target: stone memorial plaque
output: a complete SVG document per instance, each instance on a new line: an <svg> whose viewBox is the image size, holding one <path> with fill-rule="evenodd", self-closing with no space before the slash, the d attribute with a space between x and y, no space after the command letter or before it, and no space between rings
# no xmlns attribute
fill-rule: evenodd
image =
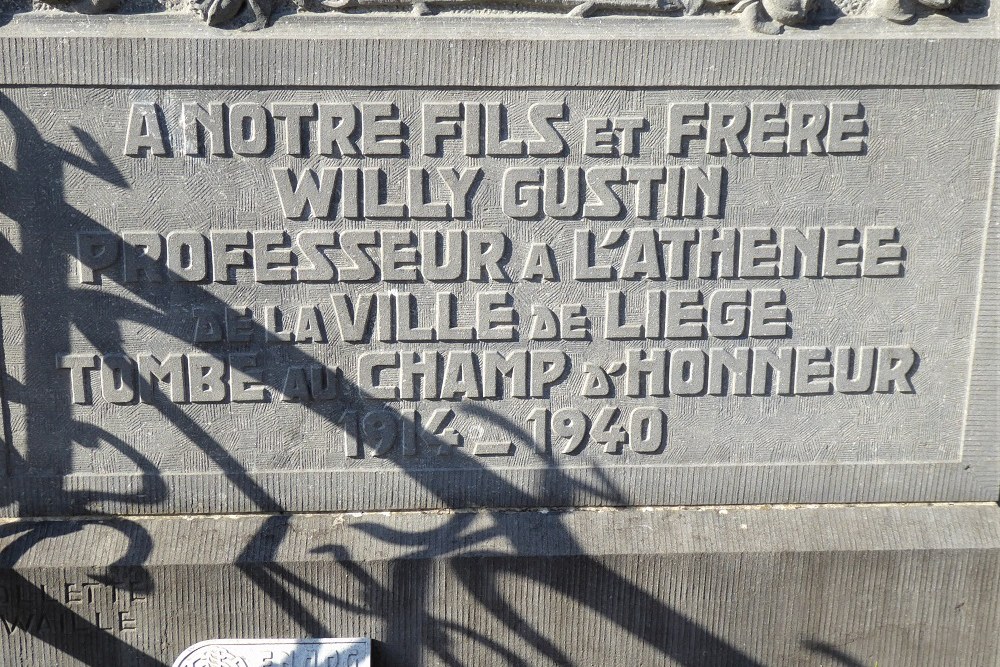
<svg viewBox="0 0 1000 667"><path fill-rule="evenodd" d="M4 465L11 512L206 512L546 505L983 500L997 496L997 165L998 55L995 18L979 17L960 24L932 15L914 27L854 18L880 35L860 38L857 24L763 38L728 23L718 39L704 38L714 19L605 19L598 38L584 19L547 19L534 35L489 19L288 19L253 37L121 22L112 35L97 23L21 21L17 36L4 29L0 100Z"/></svg>

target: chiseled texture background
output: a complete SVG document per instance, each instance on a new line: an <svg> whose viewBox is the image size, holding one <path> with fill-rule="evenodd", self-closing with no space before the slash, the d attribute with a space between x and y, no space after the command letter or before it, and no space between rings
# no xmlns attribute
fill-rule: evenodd
<svg viewBox="0 0 1000 667"><path fill-rule="evenodd" d="M379 469L395 464L374 459L347 460L342 452L339 402L303 405L275 401L286 367L308 361L343 367L348 383L356 376L356 355L385 344L342 344L337 333L328 293L406 291L417 294L426 324L435 291L450 290L469 305L481 289L512 291L524 338L532 304L584 303L589 310L596 340L470 344L468 349L564 348L573 363L567 379L552 389L550 401L515 399L446 404L459 414L454 426L467 434L481 428L484 439L515 441L514 455L479 462L489 466L672 465L931 462L959 459L993 144L996 95L992 90L873 90L553 91L412 90L363 92L266 90L235 91L57 88L12 90L8 93L38 134L17 134L21 146L5 146L24 181L46 183L42 189L8 190L8 197L21 200L29 219L4 223L10 242L28 257L23 294L5 297L5 352L10 375L23 381L33 360L39 368L24 401L12 406L15 447L48 450L52 455L31 457L34 472L95 474L136 473L136 463L110 443L70 447L81 423L116 434L163 473L209 472L216 464L188 440L210 436L248 471ZM117 284L121 274L110 273L100 286L81 285L76 277L75 236L77 231L265 229L296 231L309 228L356 229L500 229L512 239L511 283L359 284L255 284L251 271L238 270L236 284ZM591 228L599 240L612 227L895 226L907 251L902 278L576 282L571 278L573 229ZM195 307L255 306L281 304L289 318L297 305L317 305L327 320L329 343L232 345L233 351L259 350L271 402L263 404L175 405L205 431L197 437L155 404L70 406L68 374L47 361L62 353L191 352ZM737 347L911 345L919 355L914 394L742 397L580 398L584 361L610 365L631 348ZM409 159L336 159L322 156L184 157L179 126L182 101L396 101L409 128ZM516 164L620 164L723 164L728 171L723 219L639 220L630 213L615 221L509 220L499 211L501 170ZM685 157L666 156L663 147L668 102L702 100L736 102L861 100L866 112L868 152L863 155L714 157L695 150ZM475 194L471 221L286 221L270 175L270 166L336 166L382 166L393 174L389 197L397 200L405 166L480 166L487 172ZM792 315L792 337L774 340L602 341L605 290L624 289L633 313L642 313L646 289L784 288ZM566 158L465 158L453 141L439 158L421 156L419 112L423 100L501 101L509 108L514 137L532 137L523 115L531 102L566 100L570 116L563 128L571 150ZM533 407L579 406L592 415L603 405L658 405L667 413L669 440L663 454L610 456L593 444L574 456L540 457L525 441L523 416ZM582 156L583 118L593 115L640 115L650 119L638 157L602 159ZM128 110L132 100L161 104L175 156L135 158L122 155ZM560 272L559 283L518 281L530 241L553 246ZM462 467L462 458L442 458L426 448L404 462L407 467ZM463 350L464 344L398 344L399 350ZM88 160L88 151L99 157L94 174L78 169L66 155ZM443 407L438 401L394 407ZM206 350L224 353L226 344L208 344Z"/></svg>

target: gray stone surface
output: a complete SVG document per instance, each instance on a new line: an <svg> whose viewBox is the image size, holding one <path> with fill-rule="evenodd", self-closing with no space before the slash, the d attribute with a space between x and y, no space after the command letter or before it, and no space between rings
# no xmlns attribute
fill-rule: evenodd
<svg viewBox="0 0 1000 667"><path fill-rule="evenodd" d="M773 38L749 36L728 19L521 19L453 18L291 17L252 37L207 30L177 16L75 19L17 15L0 31L2 100L3 386L6 514L47 514L416 509L429 507L990 500L998 496L997 387L996 183L998 43L995 17L953 23L931 16L911 27L860 18ZM714 147L697 135L714 123L713 138L731 124L745 128ZM564 198L566 179L580 187Z"/></svg>
<svg viewBox="0 0 1000 667"><path fill-rule="evenodd" d="M0 574L0 661L4 664L168 665L188 644L219 637L371 636L375 644L375 665L479 665L604 664L712 666L879 665L994 667L1000 647L1000 511L995 504L843 507L782 507L467 513L407 513L272 517L175 517L6 523L1 547L5 568Z"/></svg>
<svg viewBox="0 0 1000 667"><path fill-rule="evenodd" d="M371 636L379 665L996 665L1000 619L1000 387L1000 293L997 288L1000 23L981 3L805 2L675 3L412 3L441 17L400 17L396 3L284 7L260 0L195 3L209 23L267 29L250 35L207 28L186 3L80 1L62 9L120 14L91 18L8 2L0 29L0 514L0 610L0 664L166 665L201 640ZM564 205L559 176L591 193ZM459 248L457 275L427 259ZM724 150L707 149L703 125L728 138ZM756 503L895 503L899 504L774 507ZM397 366L428 361L409 381ZM496 383L497 354L514 370ZM303 206L303 182L317 191Z"/></svg>

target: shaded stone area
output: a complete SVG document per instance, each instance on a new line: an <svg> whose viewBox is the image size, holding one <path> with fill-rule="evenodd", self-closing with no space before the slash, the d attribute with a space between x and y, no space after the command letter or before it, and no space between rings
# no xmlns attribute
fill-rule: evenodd
<svg viewBox="0 0 1000 667"><path fill-rule="evenodd" d="M704 508L700 509L430 513L152 518L135 521L52 521L9 523L2 527L0 590L0 653L5 664L168 665L185 645L217 637L371 636L375 641L375 665L536 665L540 664L733 665L990 665L996 654L1000 587L1000 508L987 504L917 506Z"/></svg>
<svg viewBox="0 0 1000 667"><path fill-rule="evenodd" d="M166 665L188 644L219 637L371 636L377 643L377 664L848 665L991 665L996 657L1000 586L1000 511L995 504L596 510L462 511L458 508L698 502L991 499L996 496L996 332L982 316L971 381L950 384L970 391L969 409L953 400L954 433L967 436L939 473L893 472L884 461L861 468L834 461L810 478L795 461L782 480L764 466L745 465L726 485L687 473L681 485L652 466L621 483L613 466L540 466L521 479L502 466L466 455L461 477L443 467L413 465L404 450L379 470L342 483L339 468L319 477L306 459L258 464L259 449L281 454L301 437L295 428L284 443L257 437L277 430L245 417L233 428L212 427L214 414L171 401L138 405L151 385L107 387L125 392L145 416L90 422L51 381L54 358L87 340L119 360L141 332L167 335L178 319L165 305L198 303L228 314L230 305L199 282L173 294L161 282L144 292L127 285L103 293L71 289L64 283L76 258L63 231L106 235L123 214L108 215L144 177L134 179L107 127L122 128L118 102L66 115L77 92L59 77L88 76L107 85L164 85L132 68L94 65L117 57L216 87L227 86L217 60L202 57L197 74L169 69L185 58L143 58L143 49L174 47L137 38L120 50L93 46L127 42L70 39L5 66L8 84L41 73L44 88L1 95L0 178L7 195L0 199L3 321L2 399L5 483L0 490L3 512L23 518L0 524L0 664ZM909 161L935 166L985 160L995 143L993 58L971 73L926 66L938 45L915 41L925 60L897 77L891 67L859 69L853 84L888 86L894 105L918 109L902 86L949 86L937 108L989 118L980 138L948 163L935 142L933 156ZM299 84L324 69L308 57L304 74L283 68L267 39L206 39L201 47L252 51L241 74L265 89ZM362 410L370 397L353 387L332 406L309 405L298 422L333 432L343 411ZM784 65L766 83L793 86L802 49L759 55ZM304 515L296 511L404 506L442 508L435 512ZM991 40L964 40L941 62L980 62L956 54L994 52ZM996 176L992 159L966 200L982 203ZM186 458L164 459L166 426L190 449ZM523 416L510 409L490 417L512 432L524 431ZM660 39L634 69L643 77L670 40ZM407 62L412 78L453 70L421 68L402 56L375 62ZM216 17L246 15L246 6L215 4ZM827 85L838 72L817 69L809 90ZM574 87L606 75L600 66L590 75L550 86ZM285 360L302 369L315 359L293 348ZM995 290L986 282L982 312L996 314ZM800 40L828 57L837 40ZM955 249L974 262L984 246L978 241ZM875 62L888 62L875 40L861 40ZM52 96L34 105L19 105L18 96L39 92ZM77 47L98 55L55 65ZM422 446L440 451L449 442L431 432ZM741 90L762 74L721 68L739 75ZM691 69L689 85L706 86L709 74ZM954 289L936 303L951 306L967 289ZM243 451L228 438L250 429ZM613 86L623 88L627 71L613 70ZM523 57L524 69L537 84L533 58ZM108 101L121 93L105 87L98 94ZM85 517L41 521L39 514ZM229 510L245 516L193 515ZM340 49L347 40L327 39L326 46ZM927 123L919 137L933 136L934 124ZM910 182L925 191L931 178ZM968 332L973 315L958 320ZM342 70L369 62L358 57Z"/></svg>
<svg viewBox="0 0 1000 667"><path fill-rule="evenodd" d="M253 294L208 281L139 281L113 276L100 286L74 284L92 253L80 239L107 239L141 220L160 227L153 239L187 228L204 243L205 235L190 228L193 211L212 210L197 222L214 226L239 214L248 236L261 208L256 197L219 198L218 192L266 192L270 169L286 159L272 150L255 170L244 160L206 160L193 178L186 159L132 158L121 151L132 109L151 109L151 98L171 114L175 141L189 100L216 104L201 91L53 87L59 99L52 101L48 88L14 88L0 102L7 138L0 176L4 186L3 305L5 440L9 446L3 511L28 518L43 515L353 510L364 509L752 503L988 500L996 498L995 376L989 301L976 321L976 284L994 138L995 89L865 90L851 107L870 109L886 148L877 161L860 154L836 158L835 188L804 190L792 200L797 209L761 209L761 182L812 183L824 173L808 179L782 168L806 158L734 160L728 219L747 225L814 213L821 197L830 220L839 220L859 201L889 202L865 214L892 215L916 229L897 180L879 178L886 168L922 196L920 229L925 245L899 286L884 282L877 298L834 280L804 295L806 303L836 303L867 318L893 307L919 343L922 374L942 380L874 418L858 406L890 401L861 392L851 401L837 395L838 419L817 400L767 396L745 402L735 419L727 396L685 396L694 411L676 411L674 447L661 447L667 466L647 465L655 453L604 446L555 448L518 467L424 427L419 446L368 434L365 456L346 435L345 416L378 407L368 389L345 382L343 395L315 401L226 402L224 392L208 402L185 402L184 393L144 375L138 387L115 381L115 371L154 350L217 367L231 354L247 353L247 341L192 340L190 347L174 347L198 328L191 305L231 320L237 306L290 300L272 286L254 286ZM173 40L62 40L77 47L63 52L52 38L41 43L66 61L25 58L18 70L36 83L65 74L85 78L90 70L135 78L133 63L178 61ZM289 62L330 63L307 70L339 73L368 58L340 61L335 50L349 40L300 40L330 50L282 60L282 44L269 38L179 40L183 48L218 48L223 63L244 53L243 68L220 74L206 57L202 83L233 84L229 76L267 75L257 82L300 80ZM257 395L285 393L291 371L354 355L348 345L272 345L278 371L260 379ZM484 401L452 401L446 402L502 432L517 453L536 446L523 409ZM562 40L559 51L526 50L509 61L534 81L541 79L531 64L546 53L548 63L602 60L601 42ZM755 48L761 40L742 40L737 54L762 53L786 82L804 47L827 56L835 45L819 40L790 45L774 58ZM812 320L810 342L850 341L860 320L838 317L825 305ZM408 50L368 51L377 62L414 62L414 74L469 79L477 70L456 73L429 52L423 54L432 69L407 59ZM959 66L996 46L989 40L915 45ZM582 114L640 102L581 89L565 95ZM93 369L95 354L116 362L90 374L91 386L77 393L65 358ZM702 92L641 92L652 110L700 97ZM252 92L268 104L321 100L316 91ZM739 91L732 99L800 99L814 92ZM981 331L969 386L963 361L974 320ZM552 298L550 285L521 281L525 304ZM412 410L389 406L377 413L415 431ZM601 348L585 341L571 343L583 369ZM114 242L124 256L137 257L144 233ZM640 61L657 63L672 43L652 41ZM404 91L395 94L410 114L418 110L424 93ZM250 324L250 343L269 340L266 316ZM528 92L508 91L504 101L514 110L529 107ZM597 71L620 81L658 67ZM905 72L928 72L953 85L957 71L927 67ZM941 180L941 165L985 176ZM722 53L697 44L677 59ZM369 93L339 91L340 99L365 104ZM530 391L536 408L551 409L543 389ZM581 80L555 67L557 88ZM30 41L9 43L37 55L48 51ZM637 386L631 399L636 408L653 393ZM883 54L876 40L861 43L873 59ZM286 231L274 214L263 231ZM806 308L797 308L796 327L807 326ZM872 342L891 343L881 323ZM395 40L388 47L415 48L421 43ZM992 86L988 68L972 74ZM582 300L601 293L575 287ZM831 81L819 70L810 86ZM942 215L956 215L952 227L940 224ZM473 43L465 54L494 48ZM133 52L133 43L163 49ZM191 75L168 67L163 77ZM997 275L987 267L984 291ZM498 54L513 42L496 39ZM482 220L497 214L483 203ZM479 289L472 283L460 286L468 295ZM85 58L89 51L118 59ZM961 398L971 385L969 410ZM901 140L918 134L926 143ZM488 164L499 175L498 158Z"/></svg>

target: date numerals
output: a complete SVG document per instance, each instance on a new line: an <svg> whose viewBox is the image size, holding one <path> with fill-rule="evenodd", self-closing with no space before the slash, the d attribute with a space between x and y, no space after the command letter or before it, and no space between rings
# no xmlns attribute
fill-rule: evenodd
<svg viewBox="0 0 1000 667"><path fill-rule="evenodd" d="M533 441L548 451L553 448L556 452L566 455L578 455L590 445L602 446L605 453L622 454L626 447L634 452L642 454L657 454L662 452L666 445L667 435L667 417L661 409L650 407L637 407L623 412L619 407L604 406L592 416L579 409L567 407L552 411L546 408L535 408L528 415L527 420Z"/></svg>

